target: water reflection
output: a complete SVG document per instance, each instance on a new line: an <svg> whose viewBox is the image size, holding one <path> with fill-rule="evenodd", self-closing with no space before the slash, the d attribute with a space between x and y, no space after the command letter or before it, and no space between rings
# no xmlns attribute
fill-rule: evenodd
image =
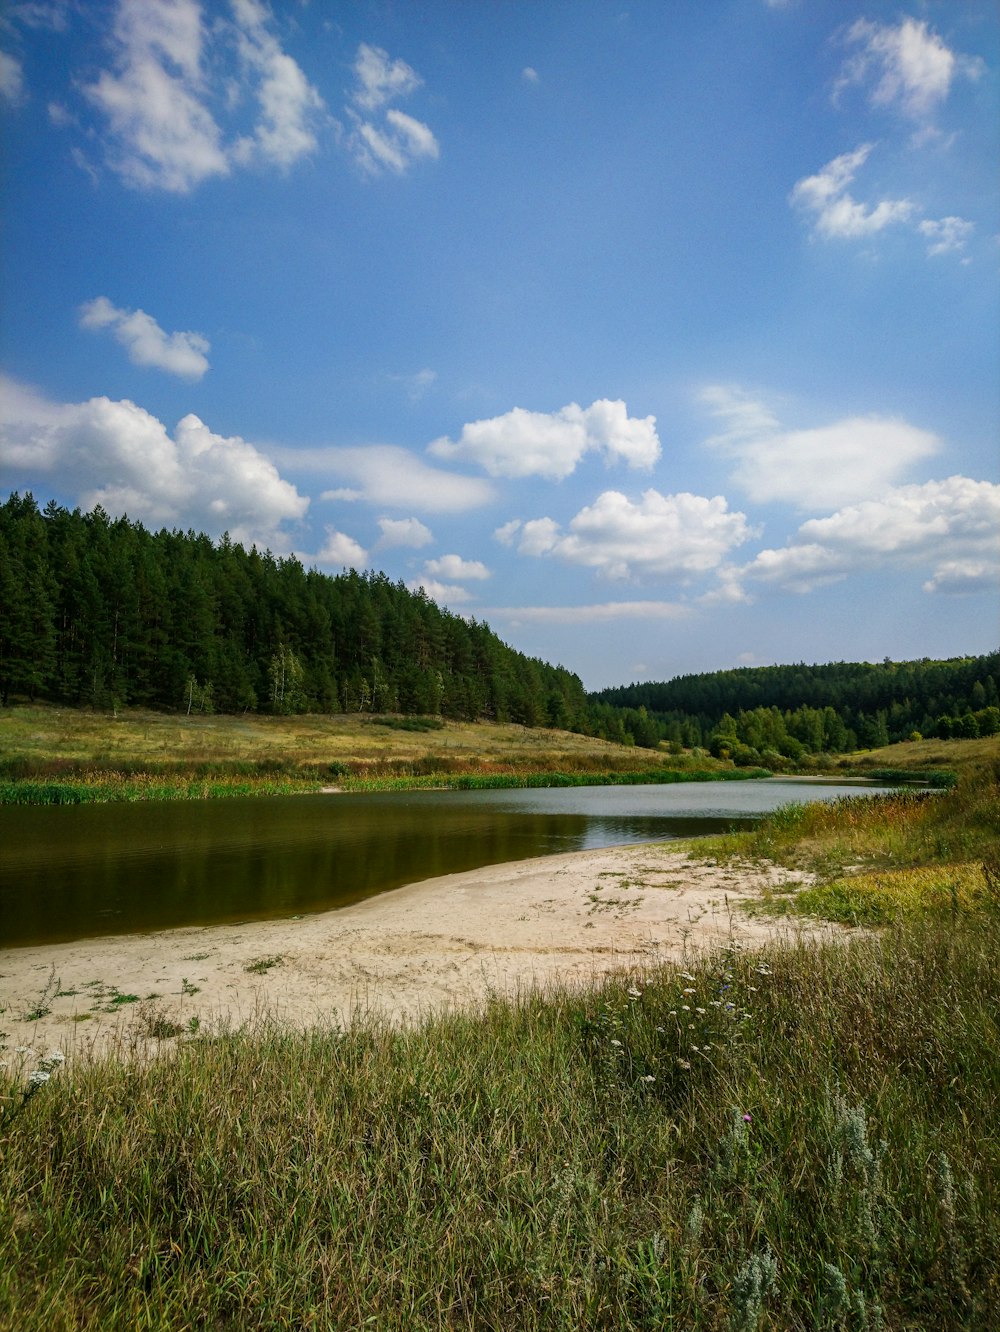
<svg viewBox="0 0 1000 1332"><path fill-rule="evenodd" d="M0 808L0 944L18 945L241 919L295 915L341 906L410 882L489 864L606 845L706 833L737 825L789 799L831 798L845 788L754 781L665 787L578 788L531 791L318 796L56 808Z"/></svg>

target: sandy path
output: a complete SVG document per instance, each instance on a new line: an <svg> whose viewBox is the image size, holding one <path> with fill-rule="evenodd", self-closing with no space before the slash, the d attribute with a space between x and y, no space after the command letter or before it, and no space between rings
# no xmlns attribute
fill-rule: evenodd
<svg viewBox="0 0 1000 1332"><path fill-rule="evenodd" d="M41 1052L60 1048L68 1055L119 1047L122 1040L144 1049L151 1018L206 1032L222 1024L240 1025L263 1012L301 1028L373 1009L399 1021L555 980L585 983L614 968L636 968L729 938L731 933L748 942L774 935L774 923L747 917L738 907L767 885L801 878L778 868L717 866L691 860L664 844L645 844L565 854L480 869L418 883L340 910L293 919L185 929L0 951L0 1057L9 1063L32 1058L21 1046ZM115 996L138 996L138 1002L115 1001ZM831 927L798 925L796 932Z"/></svg>

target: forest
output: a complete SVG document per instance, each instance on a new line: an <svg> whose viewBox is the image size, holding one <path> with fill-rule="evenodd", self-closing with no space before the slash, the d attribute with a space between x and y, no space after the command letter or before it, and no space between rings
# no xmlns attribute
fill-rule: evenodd
<svg viewBox="0 0 1000 1332"><path fill-rule="evenodd" d="M348 571L334 577L306 569L298 561L192 532L150 531L126 518L112 519L99 507L87 514L50 503L41 511L32 496L14 494L0 508L0 703L24 699L99 708L136 707L193 712L365 712L425 714L583 729L587 714L586 694L576 674L515 652L484 624L443 611L423 593L392 582L383 574Z"/></svg>
<svg viewBox="0 0 1000 1332"><path fill-rule="evenodd" d="M589 695L573 672L524 655L502 642L487 624L442 610L424 594L377 572L324 574L285 557L190 531L151 531L125 517L113 519L99 507L85 514L14 493L0 507L0 703L39 701L94 708L143 707L174 712L397 713L557 727L648 748L704 748L741 766L788 766L808 755L848 752L915 737L973 737L1000 732L1000 653L933 661L751 667L613 688Z"/></svg>
<svg viewBox="0 0 1000 1332"><path fill-rule="evenodd" d="M732 758L737 764L758 764L767 756L796 762L805 754L840 753L918 738L973 738L1000 733L1000 651L981 656L902 662L774 665L683 676L666 682L636 684L607 689L591 696L592 721L610 723L622 710L644 718L646 726L672 745L706 745L715 756Z"/></svg>

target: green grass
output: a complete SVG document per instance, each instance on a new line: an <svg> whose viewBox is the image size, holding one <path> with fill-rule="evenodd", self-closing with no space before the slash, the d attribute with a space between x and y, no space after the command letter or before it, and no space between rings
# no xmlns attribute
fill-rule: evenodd
<svg viewBox="0 0 1000 1332"><path fill-rule="evenodd" d="M776 944L756 953L737 946L609 980L590 992L551 991L398 1030L371 1018L340 1028L335 1015L304 1034L266 1021L214 1038L162 1031L174 1053L158 1060L36 1065L51 1081L25 1082L34 1064L0 1070L0 1326L15 1328L176 1329L581 1329L818 1329L828 1332L984 1329L994 1325L1000 1292L1000 967L1000 862L996 854L997 774L987 768L937 797L899 796L780 812L752 833L714 842L717 855L762 855L820 870L820 885L853 882L854 899L884 897L886 928L833 942ZM823 871L848 854L868 862L857 876Z"/></svg>
<svg viewBox="0 0 1000 1332"><path fill-rule="evenodd" d="M75 804L89 802L192 799L313 792L332 785L344 790L375 791L444 787L478 789L530 785L694 779L732 775L733 768L701 752L671 756L561 731L484 723L456 723L436 717L355 716L255 717L188 717L137 711L111 716L72 709L25 706L0 711L0 804Z"/></svg>

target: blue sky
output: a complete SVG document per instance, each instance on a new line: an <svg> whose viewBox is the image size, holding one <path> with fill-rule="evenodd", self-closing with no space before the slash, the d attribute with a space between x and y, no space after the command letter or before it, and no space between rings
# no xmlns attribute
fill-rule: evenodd
<svg viewBox="0 0 1000 1332"><path fill-rule="evenodd" d="M994 1L658 0L648 3L447 3L224 0L13 0L0 21L4 207L0 486L161 526L223 533L327 571L373 567L489 624L512 646L578 671L588 688L749 664L943 656L990 651L998 641L1000 377L1000 22Z"/></svg>

